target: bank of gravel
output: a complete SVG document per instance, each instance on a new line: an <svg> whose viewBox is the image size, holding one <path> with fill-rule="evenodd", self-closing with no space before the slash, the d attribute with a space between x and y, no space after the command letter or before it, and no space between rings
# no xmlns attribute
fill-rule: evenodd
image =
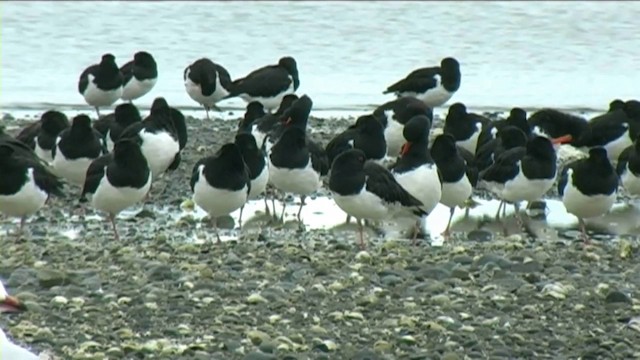
<svg viewBox="0 0 640 360"><path fill-rule="evenodd" d="M25 301L31 311L0 318L0 324L14 340L37 350L49 350L61 359L529 359L628 359L640 357L640 325L632 326L639 311L640 268L635 239L600 241L588 248L571 239L548 243L518 234L506 238L476 230L440 247L411 247L406 240L371 241L366 253L358 250L352 231L313 230L301 233L297 228L264 226L248 229L239 240L216 246L184 242L195 230L192 221L173 222L166 214L149 211L119 224L123 241L116 244L106 223L88 221L74 241L57 233L59 229L77 225L68 217L76 198L72 189L68 199L59 200L41 211L30 224L31 239L18 241L9 237L0 237L0 276L13 293ZM189 195L188 179L195 160L215 150L231 138L237 122L188 120L190 141L178 172L160 181L168 183L165 193L154 201L177 208ZM312 119L314 135L325 141L352 122L348 119Z"/></svg>

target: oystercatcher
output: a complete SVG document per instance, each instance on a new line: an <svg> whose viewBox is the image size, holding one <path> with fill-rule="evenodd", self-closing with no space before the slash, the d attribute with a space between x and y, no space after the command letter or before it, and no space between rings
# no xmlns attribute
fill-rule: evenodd
<svg viewBox="0 0 640 360"><path fill-rule="evenodd" d="M609 211L615 202L619 179L608 157L607 151L601 147L594 147L589 150L589 154L587 158L577 160L568 164L563 168L558 185L558 192L567 211L577 217L584 242L589 242L584 219L596 217L603 215Z"/></svg>
<svg viewBox="0 0 640 360"><path fill-rule="evenodd" d="M61 112L53 110L49 110L42 115L39 121L33 123L22 130L15 138L19 140L31 147L39 158L48 163L52 162L52 150L56 143L56 139L60 132L68 128L70 124L66 115Z"/></svg>
<svg viewBox="0 0 640 360"><path fill-rule="evenodd" d="M250 183L250 191L248 196L248 200L254 200L264 193L269 179L269 170L267 166L267 160L265 154L257 145L254 138L251 133L241 132L235 136L235 143L240 151L247 166ZM244 205L240 209L239 222L241 227L242 221L242 217ZM265 207L267 204L265 196Z"/></svg>
<svg viewBox="0 0 640 360"><path fill-rule="evenodd" d="M233 81L231 89L229 93L225 98L240 97L248 103L253 101L257 101L263 104L264 108L270 111L279 107L284 97L288 94L293 94L300 87L300 81L296 61L293 57L287 56L279 59L278 64L265 66L253 71L244 77Z"/></svg>
<svg viewBox="0 0 640 360"><path fill-rule="evenodd" d="M78 91L84 98L87 104L95 108L98 118L100 118L99 108L112 105L122 96L123 90L123 82L124 78L115 61L115 57L111 54L103 54L100 64L95 64L88 67L81 73L78 83Z"/></svg>
<svg viewBox="0 0 640 360"><path fill-rule="evenodd" d="M444 126L443 132L451 134L456 140L456 144L475 155L477 149L478 143L483 143L487 141L486 137L490 137L493 135L491 131L482 131L489 127L491 122L489 119L477 114L468 112L466 106L461 103L455 103L449 107Z"/></svg>
<svg viewBox="0 0 640 360"><path fill-rule="evenodd" d="M450 216L445 230L443 234L447 238L450 234L450 230L451 222L457 207L463 207L466 201L471 197L473 189L476 185L478 180L478 173L477 168L470 166L460 153L458 148L455 143L455 138L449 134L440 134L433 142L430 152L434 162L436 164L442 188L441 192L440 203L450 208Z"/></svg>
<svg viewBox="0 0 640 360"><path fill-rule="evenodd" d="M195 101L205 108L207 119L210 119L209 111L213 109L217 111L221 111L215 104L228 95L231 87L231 78L227 70L222 66L214 62L207 58L201 58L185 68L183 78L187 94Z"/></svg>
<svg viewBox="0 0 640 360"><path fill-rule="evenodd" d="M358 149L351 149L342 153L335 159L330 173L329 186L334 201L343 211L357 219L360 247L365 248L362 220L386 220L396 216L423 216L428 213L422 208L422 203L403 188L396 180L391 172L382 166L372 161L367 161L363 152Z"/></svg>
<svg viewBox="0 0 640 360"><path fill-rule="evenodd" d="M413 117L419 115L426 115L429 119L433 119L433 110L423 102L413 97L401 97L379 106L374 110L373 115L376 116L383 125L385 138L387 145L387 152L388 156L395 157L400 154L400 150L405 141L403 134L404 125Z"/></svg>
<svg viewBox="0 0 640 360"><path fill-rule="evenodd" d="M380 161L386 156L387 150L387 146L382 125L378 119L373 115L365 115L359 117L354 124L341 133L336 136L327 144L325 149L330 166L336 156L347 149L355 148L362 150L368 160Z"/></svg>
<svg viewBox="0 0 640 360"><path fill-rule="evenodd" d="M454 58L448 57L441 60L440 66L422 68L415 70L410 73L403 79L388 87L382 94L394 93L399 97L412 96L422 101L431 108L443 105L448 101L459 88L461 83L460 63Z"/></svg>
<svg viewBox="0 0 640 360"><path fill-rule="evenodd" d="M243 206L247 201L251 185L248 169L243 159L241 151L235 143L229 143L222 146L214 155L200 159L193 168L190 184L193 195L193 201L208 214L212 222L217 242L221 242L217 225L217 217L230 214Z"/></svg>
<svg viewBox="0 0 640 360"><path fill-rule="evenodd" d="M152 175L147 162L140 148L140 139L134 138L122 138L114 144L113 152L94 160L88 168L80 200L82 202L90 201L92 207L107 213L114 233L114 238L117 242L120 239L116 224L116 216L123 210L144 199L151 187Z"/></svg>
<svg viewBox="0 0 640 360"><path fill-rule="evenodd" d="M150 53L144 51L140 51L134 54L134 59L128 62L119 69L123 75L123 89L121 99L127 101L131 102L147 94L156 84L158 77L158 71L156 61Z"/></svg>
<svg viewBox="0 0 640 360"><path fill-rule="evenodd" d="M630 195L635 196L640 195L640 135L636 137L633 145L625 149L620 155L617 161L616 168L617 173L619 176L621 184Z"/></svg>

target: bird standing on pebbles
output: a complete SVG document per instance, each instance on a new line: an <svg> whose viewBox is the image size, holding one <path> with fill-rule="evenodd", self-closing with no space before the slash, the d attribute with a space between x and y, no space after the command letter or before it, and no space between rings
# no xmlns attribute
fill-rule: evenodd
<svg viewBox="0 0 640 360"><path fill-rule="evenodd" d="M568 164L563 168L558 185L558 190L567 212L577 217L584 242L588 244L589 240L584 219L601 216L608 212L615 202L619 182L619 178L609 160L606 150L601 147L596 147L589 150L588 158L580 159Z"/></svg>
<svg viewBox="0 0 640 360"><path fill-rule="evenodd" d="M283 98L277 111L273 113L268 113L257 119L253 122L251 132L255 138L257 145L261 148L265 148L265 139L279 123L286 120L286 116L285 112L288 112L291 107L299 98L296 94L288 94Z"/></svg>
<svg viewBox="0 0 640 360"><path fill-rule="evenodd" d="M30 351L10 341L2 329L0 329L0 354L3 359L20 360L51 360L51 357L47 354L36 355ZM21 312L27 310L26 306L16 298L9 295L1 281L0 282L0 313L11 312Z"/></svg>
<svg viewBox="0 0 640 360"><path fill-rule="evenodd" d="M105 119L110 118L111 120L107 125L108 127L106 133L104 134L105 146L108 151L112 151L115 143L120 137L120 136L125 129L132 124L143 121L136 106L130 103L125 103L117 106L112 117L108 115L102 118Z"/></svg>
<svg viewBox="0 0 640 360"><path fill-rule="evenodd" d="M403 134L404 125L413 117L419 115L426 115L429 119L433 119L433 112L431 108L418 99L411 97L402 97L388 102L379 106L374 110L373 114L382 123L384 130L384 134L387 145L387 156L395 157L400 154L400 150L405 141Z"/></svg>
<svg viewBox="0 0 640 360"><path fill-rule="evenodd" d="M479 144L484 144L495 133L483 131L491 125L491 120L475 113L469 113L465 105L461 103L454 103L449 107L444 126L443 132L453 135L456 140L457 145L463 148L472 154L476 153Z"/></svg>
<svg viewBox="0 0 640 360"><path fill-rule="evenodd" d="M293 94L299 88L300 83L296 60L293 57L287 56L279 59L278 64L265 66L261 68L254 70L244 77L233 81L230 92L225 98L240 97L247 103L255 101L260 102L267 111L272 111L279 107L284 97L289 94Z"/></svg>
<svg viewBox="0 0 640 360"><path fill-rule="evenodd" d="M359 238L359 245L363 250L365 246L362 220L372 220L377 221L386 220L398 215L409 213L415 216L423 216L427 214L422 208L422 203L406 191L396 180L390 171L373 161L367 161L363 152L358 149L350 149L337 156L332 165L329 181L329 188L336 204L346 213L357 219Z"/></svg>
<svg viewBox="0 0 640 360"><path fill-rule="evenodd" d="M9 216L20 218L20 225L16 235L20 237L23 233L27 217L35 213L44 206L50 195L63 196L62 190L63 184L36 155L33 151L17 140L12 141L0 140L0 187L0 212Z"/></svg>
<svg viewBox="0 0 640 360"><path fill-rule="evenodd" d="M123 89L121 99L130 102L139 98L145 95L152 90L156 83L158 78L158 71L156 61L149 52L141 51L134 54L134 59L128 62L119 69L123 75Z"/></svg>
<svg viewBox="0 0 640 360"><path fill-rule="evenodd" d="M107 152L101 140L101 134L96 130L92 128L91 119L86 115L78 115L72 119L71 127L61 132L56 141L56 147L53 148L52 155L52 165L54 173L76 186L83 186L87 170L91 162Z"/></svg>
<svg viewBox="0 0 640 360"><path fill-rule="evenodd" d="M409 73L404 79L400 80L387 88L382 94L394 93L399 97L405 97L409 96L414 97L422 101L428 106L432 108L440 106L446 103L460 87L461 81L460 63L454 58L448 57L441 60L440 66L432 67L420 68Z"/></svg>
<svg viewBox="0 0 640 360"><path fill-rule="evenodd" d="M207 58L201 58L185 68L183 78L187 94L195 101L205 108L207 119L210 119L210 110L222 111L215 104L225 98L229 93L232 81L229 72L222 66L214 62Z"/></svg>
<svg viewBox="0 0 640 360"><path fill-rule="evenodd" d="M621 184L630 195L636 196L640 195L640 134L635 140L633 145L630 146L623 151L619 157L616 166L616 170L620 178Z"/></svg>
<svg viewBox="0 0 640 360"><path fill-rule="evenodd" d="M193 168L190 184L193 195L193 201L209 215L213 225L217 242L221 242L217 226L217 217L228 215L245 205L251 190L249 171L243 159L241 151L235 143L229 143L222 146L214 155L200 159Z"/></svg>
<svg viewBox="0 0 640 360"><path fill-rule="evenodd" d="M401 150L401 154L396 163L391 166L390 170L397 182L410 194L421 202L421 209L423 212L417 220L411 237L415 245L422 221L422 216L428 215L437 205L441 198L441 192L442 186L439 177L437 168L431 157L429 150L429 133L431 126L429 118L425 115L419 115L413 117L404 127L403 134L406 140ZM415 213L409 213L414 219Z"/></svg>
<svg viewBox="0 0 640 360"><path fill-rule="evenodd" d="M84 98L87 104L95 108L98 118L100 117L99 107L112 106L122 96L123 92L123 76L115 61L115 56L110 54L103 55L100 63L89 66L81 73L78 83L78 91Z"/></svg>
<svg viewBox="0 0 640 360"><path fill-rule="evenodd" d="M32 147L39 158L48 163L52 162L52 150L56 144L56 140L59 134L70 126L68 119L65 114L54 110L49 110L42 115L40 120L23 129L15 138Z"/></svg>
<svg viewBox="0 0 640 360"><path fill-rule="evenodd" d="M115 241L120 239L116 224L116 216L123 210L144 199L150 188L152 179L151 173L147 162L140 149L139 139L122 138L115 143L113 152L94 160L88 168L80 200L82 202L90 201L92 207L107 213L113 229Z"/></svg>
<svg viewBox="0 0 640 360"><path fill-rule="evenodd" d="M383 127L379 120L373 115L365 115L359 117L354 124L341 133L335 136L327 145L325 149L330 164L342 152L352 148L356 148L362 150L367 158L367 160L371 160L380 162L384 159L387 153L387 146Z"/></svg>
<svg viewBox="0 0 640 360"><path fill-rule="evenodd" d="M250 133L240 132L235 137L235 143L240 151L249 173L250 187L250 191L248 196L248 200L253 200L265 192L269 177L269 170L267 166L267 160L264 153L257 145L255 139ZM240 209L239 222L241 226L242 223L242 219L244 204ZM267 201L265 196L265 205L267 205L266 201Z"/></svg>
<svg viewBox="0 0 640 360"><path fill-rule="evenodd" d="M455 139L449 134L442 134L435 139L431 147L431 156L437 167L442 186L440 203L450 208L450 214L445 231L443 233L444 237L449 237L451 223L456 207L463 207L466 201L471 197L473 189L476 185L478 176L476 169L468 164L460 154L455 143Z"/></svg>

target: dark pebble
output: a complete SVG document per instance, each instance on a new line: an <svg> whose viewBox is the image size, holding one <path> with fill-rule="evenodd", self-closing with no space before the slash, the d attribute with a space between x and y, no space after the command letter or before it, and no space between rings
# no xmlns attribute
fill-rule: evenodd
<svg viewBox="0 0 640 360"><path fill-rule="evenodd" d="M493 237L493 235L491 232L484 230L471 230L467 235L467 240L471 241L480 242L486 242L490 241Z"/></svg>
<svg viewBox="0 0 640 360"><path fill-rule="evenodd" d="M242 359L247 360L273 360L278 358L275 355L271 354L267 354L259 351L255 351L248 354Z"/></svg>
<svg viewBox="0 0 640 360"><path fill-rule="evenodd" d="M605 299L606 304L607 303L631 303L631 299L625 294L619 291L615 290L614 290L610 292L609 292Z"/></svg>

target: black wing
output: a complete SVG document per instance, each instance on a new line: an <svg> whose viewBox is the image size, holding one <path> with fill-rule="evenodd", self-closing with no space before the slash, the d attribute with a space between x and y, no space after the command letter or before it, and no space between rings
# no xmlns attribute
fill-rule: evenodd
<svg viewBox="0 0 640 360"><path fill-rule="evenodd" d="M38 134L40 130L42 122L38 121L31 124L24 128L17 134L15 138L20 141L27 145L32 149L35 149L35 138Z"/></svg>
<svg viewBox="0 0 640 360"><path fill-rule="evenodd" d="M217 71L217 76L219 77L220 83L223 87L229 89L232 84L232 80L230 75L228 71L222 66L214 63L215 67Z"/></svg>
<svg viewBox="0 0 640 360"><path fill-rule="evenodd" d="M113 154L108 154L100 157L91 162L87 170L86 176L82 191L80 198L80 202L86 202L87 200L86 195L95 193L102 179L106 174L105 172L108 165L112 162L113 158Z"/></svg>
<svg viewBox="0 0 640 360"><path fill-rule="evenodd" d="M366 190L376 195L386 202L391 204L395 202L407 207L419 207L423 205L420 201L407 192L395 179L391 173L384 167L372 161L366 161L363 168L366 178Z"/></svg>
<svg viewBox="0 0 640 360"><path fill-rule="evenodd" d="M143 122L137 122L128 126L122 131L120 136L119 139L134 138L140 137L139 136L139 132L145 127L145 123Z"/></svg>
<svg viewBox="0 0 640 360"><path fill-rule="evenodd" d="M40 163L33 163L32 161L34 180L36 184L39 188L44 190L47 194L62 197L64 196L63 189L64 185L62 180L51 172L46 166Z"/></svg>
<svg viewBox="0 0 640 360"><path fill-rule="evenodd" d="M110 113L106 115L95 121L93 121L93 128L102 134L103 137L105 137L109 130L111 126L111 125L115 120L115 115L114 113Z"/></svg>
<svg viewBox="0 0 640 360"><path fill-rule="evenodd" d="M180 164L181 160L181 155L179 151L174 157L174 159L170 165L169 164L168 170L173 171L177 169Z"/></svg>
<svg viewBox="0 0 640 360"><path fill-rule="evenodd" d="M180 150L184 149L188 140L188 134L184 115L178 110L172 107L170 108L172 121L176 131L176 135L178 139L179 145Z"/></svg>
<svg viewBox="0 0 640 360"><path fill-rule="evenodd" d="M557 189L560 196L564 196L564 191L569 179L568 173L569 169L573 169L576 165L585 160L586 159L579 159L568 164L563 168L560 174L558 182L558 187Z"/></svg>
<svg viewBox="0 0 640 360"><path fill-rule="evenodd" d="M124 64L120 69L120 70L123 76L123 85L125 85L132 79L134 70L134 60L132 60Z"/></svg>
<svg viewBox="0 0 640 360"><path fill-rule="evenodd" d="M21 141L16 139L9 135L5 133L3 129L0 126L0 144L9 146L13 149L15 154L29 160L39 160L39 159L33 150L28 145Z"/></svg>
<svg viewBox="0 0 640 360"><path fill-rule="evenodd" d="M427 68L421 68L413 71L403 79L388 87L382 94L408 92L423 92L436 86L437 82L434 76L439 74L440 68L438 67L431 67Z"/></svg>
<svg viewBox="0 0 640 360"><path fill-rule="evenodd" d="M501 140L498 138L494 138L482 144L478 143L478 146L473 160L480 170L483 170L489 167L493 162L493 156Z"/></svg>
<svg viewBox="0 0 640 360"><path fill-rule="evenodd" d="M244 93L254 96L263 97L272 96L286 89L290 86L292 81L289 77L288 72L277 65L270 65L256 70L245 77L241 79L237 80L232 83L232 88L229 94L226 98L237 96Z"/></svg>
<svg viewBox="0 0 640 360"><path fill-rule="evenodd" d="M519 171L518 162L523 158L526 153L526 148L522 147L517 147L506 151L496 158L493 164L479 174L479 178L485 181L503 183L515 177Z"/></svg>
<svg viewBox="0 0 640 360"><path fill-rule="evenodd" d="M325 151L330 165L332 164L334 159L343 152L348 150L353 147L349 142L354 140L356 134L356 130L354 128L354 124L347 129L333 138L325 147Z"/></svg>
<svg viewBox="0 0 640 360"><path fill-rule="evenodd" d="M329 170L329 162L325 151L321 145L312 140L307 138L306 144L311 158L312 168L323 176L327 175Z"/></svg>
<svg viewBox="0 0 640 360"><path fill-rule="evenodd" d="M199 173L198 169L200 165L202 165L206 162L207 158L203 158L199 160L198 160L194 166L192 170L192 174L190 180L190 187L193 193L195 185L199 179Z"/></svg>
<svg viewBox="0 0 640 360"><path fill-rule="evenodd" d="M84 94L84 93L88 86L89 82L89 80L88 75L97 72L99 68L99 64L95 64L85 69L81 74L78 83L78 90L80 94Z"/></svg>
<svg viewBox="0 0 640 360"><path fill-rule="evenodd" d="M619 176L623 176L622 175L625 171L628 163L632 154L635 150L635 146L631 145L622 151L617 160L616 171L618 175Z"/></svg>

